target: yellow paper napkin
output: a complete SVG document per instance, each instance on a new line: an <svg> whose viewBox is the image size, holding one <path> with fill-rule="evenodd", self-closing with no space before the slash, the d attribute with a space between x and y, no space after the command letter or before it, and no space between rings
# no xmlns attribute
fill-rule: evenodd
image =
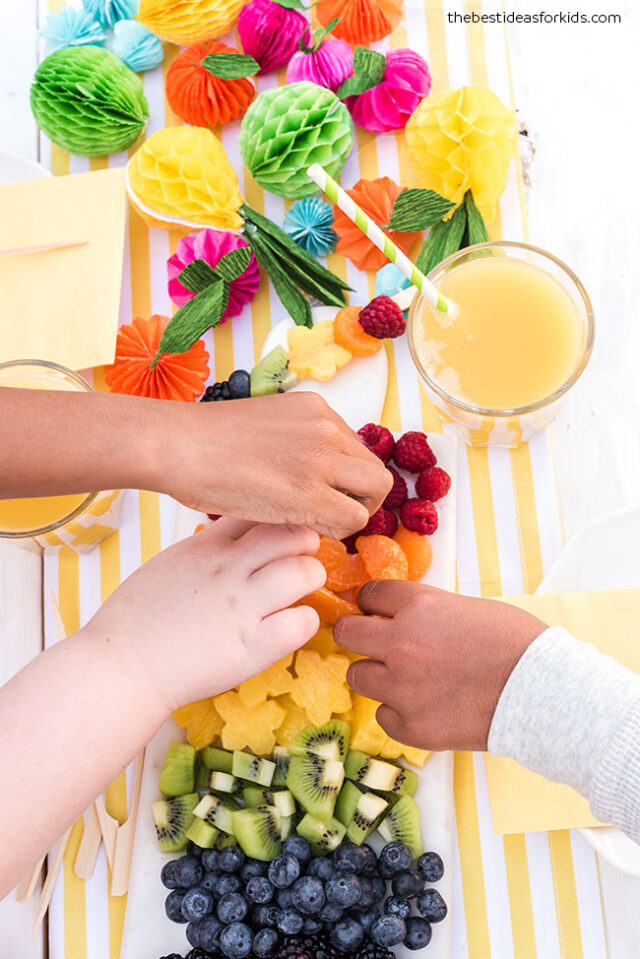
<svg viewBox="0 0 640 959"><path fill-rule="evenodd" d="M56 362L75 370L113 362L120 301L126 208L123 169L110 169L82 174L0 186L0 362L16 359L40 359Z"/></svg>
<svg viewBox="0 0 640 959"><path fill-rule="evenodd" d="M534 595L503 599L529 612L550 625L561 625L577 638L592 644L630 669L640 673L640 589ZM513 760L486 755L485 760L494 830L498 835L532 831L590 827L600 825L591 815L587 801L568 786L552 783L540 776L525 769Z"/></svg>

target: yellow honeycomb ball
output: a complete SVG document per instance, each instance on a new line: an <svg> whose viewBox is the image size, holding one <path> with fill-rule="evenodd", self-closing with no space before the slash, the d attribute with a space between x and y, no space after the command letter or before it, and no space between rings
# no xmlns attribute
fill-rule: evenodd
<svg viewBox="0 0 640 959"><path fill-rule="evenodd" d="M423 185L457 204L462 201L467 190L471 189L476 204L487 223L494 219L498 200L505 188L509 165L515 153L517 141L517 129L514 115L489 88L470 86L455 90L448 90L423 98L406 125L406 138L412 163Z"/></svg>
<svg viewBox="0 0 640 959"><path fill-rule="evenodd" d="M189 44L207 39L216 39L229 30L236 22L240 12L247 0L141 0L137 18L142 24L158 36L176 44Z"/></svg>
<svg viewBox="0 0 640 959"><path fill-rule="evenodd" d="M224 230L239 230L244 223L238 212L243 201L236 174L221 143L211 131L202 127L176 126L157 131L146 140L128 163L126 181L130 199L145 221L151 225L199 227L207 227Z"/></svg>

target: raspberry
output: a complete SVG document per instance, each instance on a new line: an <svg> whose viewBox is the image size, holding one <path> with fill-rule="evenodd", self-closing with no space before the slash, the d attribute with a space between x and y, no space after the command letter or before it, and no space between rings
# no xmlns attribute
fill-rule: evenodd
<svg viewBox="0 0 640 959"><path fill-rule="evenodd" d="M419 497L433 502L445 497L451 487L451 480L449 474L442 469L437 467L428 467L421 472L416 481L416 492Z"/></svg>
<svg viewBox="0 0 640 959"><path fill-rule="evenodd" d="M360 324L366 333L379 339L390 338L395 338L405 333L406 323L403 313L397 303L388 296L382 295L376 297L360 311L359 320Z"/></svg>
<svg viewBox="0 0 640 959"><path fill-rule="evenodd" d="M347 552L354 555L357 551L355 543L357 538L362 533L358 532L358 533L345 537L342 541L347 548Z"/></svg>
<svg viewBox="0 0 640 959"><path fill-rule="evenodd" d="M394 450L394 440L393 436L389 430L382 426L370 423L362 427L358 432L365 446L385 463L389 460Z"/></svg>
<svg viewBox="0 0 640 959"><path fill-rule="evenodd" d="M399 468L416 473L436 464L437 460L430 446L424 433L416 431L406 432L396 443L393 452L393 459Z"/></svg>
<svg viewBox="0 0 640 959"><path fill-rule="evenodd" d="M406 529L416 532L422 535L432 535L438 527L438 516L435 505L428 500L417 498L410 498L402 506L400 512L400 518L403 525Z"/></svg>
<svg viewBox="0 0 640 959"><path fill-rule="evenodd" d="M398 520L394 513L386 509L381 507L370 518L368 522L358 535L362 536L375 535L383 535L392 538L397 530L398 526Z"/></svg>
<svg viewBox="0 0 640 959"><path fill-rule="evenodd" d="M406 482L402 476L392 467L388 467L389 472L393 475L393 484L392 488L383 502L383 507L388 510L399 508L406 500L408 496L408 491Z"/></svg>
<svg viewBox="0 0 640 959"><path fill-rule="evenodd" d="M207 517L213 522L214 522L221 518L221 514L219 514L207 513Z"/></svg>

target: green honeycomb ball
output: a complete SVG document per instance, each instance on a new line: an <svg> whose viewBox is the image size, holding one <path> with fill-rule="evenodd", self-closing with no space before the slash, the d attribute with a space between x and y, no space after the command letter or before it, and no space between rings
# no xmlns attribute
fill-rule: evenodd
<svg viewBox="0 0 640 959"><path fill-rule="evenodd" d="M340 173L353 143L353 124L348 110L333 92L310 82L302 81L267 90L259 94L243 118L239 140L241 155L250 173L264 189L284 197L297 198L316 194L319 188L307 177L306 170L311 163L320 163L329 174L335 177Z"/></svg>
<svg viewBox="0 0 640 959"><path fill-rule="evenodd" d="M75 154L83 156L100 156L120 152L134 143L144 128L150 112L141 81L121 60L104 48L88 45L68 48L54 52L41 63L35 74L30 93L31 109L38 125L53 143Z"/></svg>

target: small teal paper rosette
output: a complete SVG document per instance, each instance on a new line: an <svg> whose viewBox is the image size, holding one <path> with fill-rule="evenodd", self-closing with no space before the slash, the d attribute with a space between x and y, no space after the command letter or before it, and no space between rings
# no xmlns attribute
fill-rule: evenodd
<svg viewBox="0 0 640 959"><path fill-rule="evenodd" d="M133 72L142 72L153 69L162 63L164 54L163 48L160 39L144 26L136 21L130 20L120 20L115 24L112 36L106 46L127 65Z"/></svg>
<svg viewBox="0 0 640 959"><path fill-rule="evenodd" d="M47 18L39 33L45 41L45 54L48 55L56 51L70 47L90 44L97 45L103 45L105 38L105 33L101 25L86 11L67 6L62 8L59 12L53 12Z"/></svg>
<svg viewBox="0 0 640 959"><path fill-rule="evenodd" d="M84 9L96 20L104 27L108 29L113 27L118 21L131 19L136 15L138 10L139 0L82 0Z"/></svg>
<svg viewBox="0 0 640 959"><path fill-rule="evenodd" d="M283 229L302 249L316 257L324 256L335 249L338 237L332 228L333 220L333 209L331 205L317 197L308 197L294 202L285 216L283 223Z"/></svg>

